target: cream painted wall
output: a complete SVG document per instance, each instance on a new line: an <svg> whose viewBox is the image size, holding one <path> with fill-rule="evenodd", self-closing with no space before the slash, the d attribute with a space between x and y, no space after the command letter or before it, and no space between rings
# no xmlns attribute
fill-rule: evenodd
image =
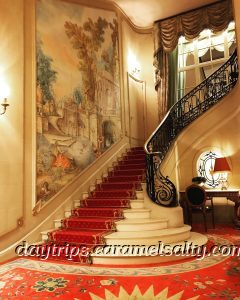
<svg viewBox="0 0 240 300"><path fill-rule="evenodd" d="M0 0L0 18L1 22L0 29L0 79L4 80L9 87L10 93L8 100L10 104L5 115L0 116L0 147L1 151L0 162L0 237L10 231L18 227L18 220L20 223L23 215L23 146L24 148L23 138L24 134L23 129L23 109L24 105L23 86L23 81L24 77L23 70L23 65L24 61L23 54L23 0L15 0L13 6L10 1Z"/></svg>
<svg viewBox="0 0 240 300"><path fill-rule="evenodd" d="M172 181L176 184L178 190L182 190L191 183L191 178L197 175L196 162L199 155L204 151L208 149L220 149L224 154L230 158L230 163L232 167L232 172L229 178L230 188L240 188L240 104L240 100L239 96L240 92L239 80L234 89L223 99L211 109L189 126L180 134L171 150L167 156L163 166L163 173L169 176ZM237 44L239 50L240 36L240 2L236 0L234 1L237 38Z"/></svg>
<svg viewBox="0 0 240 300"><path fill-rule="evenodd" d="M125 106L125 118L127 134L129 134L129 113L127 100L128 98L127 73L129 71L128 62L128 56L130 52L134 55L136 59L140 66L141 72L140 70L139 79L141 80L146 81L146 138L150 135L158 125L158 112L157 95L154 88L154 79L153 56L154 47L153 42L153 38L152 34L148 33L142 34L135 32L128 24L125 20L122 20L122 37L123 71L123 78Z"/></svg>

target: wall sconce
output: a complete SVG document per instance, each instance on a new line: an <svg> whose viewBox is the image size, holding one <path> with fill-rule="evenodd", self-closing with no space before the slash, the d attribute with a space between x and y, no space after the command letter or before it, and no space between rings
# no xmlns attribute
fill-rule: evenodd
<svg viewBox="0 0 240 300"><path fill-rule="evenodd" d="M137 59L135 55L130 51L128 53L128 70L130 74L136 78L139 78L141 70L140 65L140 64Z"/></svg>
<svg viewBox="0 0 240 300"><path fill-rule="evenodd" d="M139 69L141 68L135 67L131 70L131 74L135 77L138 77L141 70Z"/></svg>
<svg viewBox="0 0 240 300"><path fill-rule="evenodd" d="M2 108L0 112L0 116L1 115L5 114L6 110L9 105L8 101L7 103L7 98L9 95L9 88L6 83L1 79L3 78L0 78L0 99L3 99L3 102L1 104Z"/></svg>
<svg viewBox="0 0 240 300"><path fill-rule="evenodd" d="M215 163L213 173L219 173L220 175L220 179L219 179L221 187L222 190L226 190L228 187L228 179L227 181L228 173L232 172L231 171L231 169L226 158L226 157L215 158Z"/></svg>
<svg viewBox="0 0 240 300"><path fill-rule="evenodd" d="M2 102L1 105L3 108L3 109L0 114L1 115L5 114L6 110L9 105L8 101L7 103L7 98L4 98L3 104Z"/></svg>

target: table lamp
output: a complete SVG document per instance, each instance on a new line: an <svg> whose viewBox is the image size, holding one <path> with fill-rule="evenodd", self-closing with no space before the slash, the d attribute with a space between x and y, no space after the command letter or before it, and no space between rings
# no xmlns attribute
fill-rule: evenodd
<svg viewBox="0 0 240 300"><path fill-rule="evenodd" d="M220 181L221 188L222 190L226 190L228 186L228 179L227 181L228 173L232 172L231 171L231 169L226 158L226 157L215 158L215 163L213 173L219 173L220 175L219 181Z"/></svg>

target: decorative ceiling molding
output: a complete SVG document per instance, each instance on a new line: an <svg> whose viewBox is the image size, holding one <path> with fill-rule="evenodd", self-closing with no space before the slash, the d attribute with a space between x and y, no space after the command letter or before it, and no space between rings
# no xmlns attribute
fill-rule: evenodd
<svg viewBox="0 0 240 300"><path fill-rule="evenodd" d="M105 0L107 1L116 3L125 13L134 25L140 28L151 28L153 23L157 20L162 20L194 9L222 0L196 0L192 1L186 0L151 0L145 1L147 0Z"/></svg>
<svg viewBox="0 0 240 300"><path fill-rule="evenodd" d="M61 0L59 1L66 2L80 4L85 6L97 8L105 10L112 10L116 12L120 18L126 21L135 32L143 34L152 34L153 28L153 24L150 26L141 27L133 23L126 12L114 1L110 0L97 0L93 1L85 0Z"/></svg>
<svg viewBox="0 0 240 300"><path fill-rule="evenodd" d="M219 0L196 0L192 1L186 0L178 0L176 3L176 0L137 0L139 1L131 0L66 0L61 0L59 1L81 4L89 7L93 7L101 9L112 10L116 11L116 12L120 18L126 21L135 32L143 34L151 34L153 31L153 23L157 20L159 20L171 17L175 15L183 13L193 9L201 7L218 1Z"/></svg>

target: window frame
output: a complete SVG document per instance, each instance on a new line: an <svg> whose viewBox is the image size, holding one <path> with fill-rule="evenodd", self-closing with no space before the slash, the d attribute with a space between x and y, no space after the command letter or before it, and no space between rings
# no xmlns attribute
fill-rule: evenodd
<svg viewBox="0 0 240 300"><path fill-rule="evenodd" d="M203 39L202 32L198 37L191 41L186 40L184 37L180 37L178 44L178 50L179 48L178 57L178 68L177 89L178 101L182 97L187 94L186 90L192 89L203 81L201 77L201 70L204 71L204 67L210 67L213 69L216 65L220 64L221 65L225 63L230 57L229 53L229 49L230 49L229 45L232 40L236 46L236 41L235 22L231 22L226 30L216 35L208 29L208 34L209 34L208 38L211 39L209 44L210 56L210 60L206 62L199 62L199 57L198 53L199 51L198 44L198 40ZM218 45L224 45L224 57L217 59L212 59L212 53L211 48L219 44L213 44L213 38L223 33L223 43ZM186 72L194 69L196 86L186 86L184 81L184 88L181 87L181 84L179 84L180 73L183 72L185 79L186 77L185 71ZM187 53L193 53L194 57L194 64L188 66L184 66L180 67L180 57L184 60L188 59L183 57ZM186 51L182 48L184 44L188 44L191 51ZM234 32L233 37L228 41L228 33L232 33L230 32ZM187 61L183 61L184 65ZM203 49L205 48L200 48Z"/></svg>

